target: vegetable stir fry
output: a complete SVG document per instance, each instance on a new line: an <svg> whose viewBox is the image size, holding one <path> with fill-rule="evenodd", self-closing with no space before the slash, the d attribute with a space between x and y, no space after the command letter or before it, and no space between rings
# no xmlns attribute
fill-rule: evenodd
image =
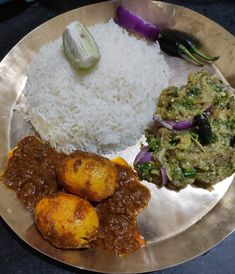
<svg viewBox="0 0 235 274"><path fill-rule="evenodd" d="M136 158L134 165L141 179L154 183L159 187L165 186L171 189L179 190L191 184L211 190L214 184L222 180L231 175L235 172L235 95L229 91L229 87L224 84L217 76L208 74L208 72L202 70L196 73L191 73L188 78L188 85L179 88L172 86L164 89L159 99L156 116L158 117L146 131L146 135L148 146L143 148ZM183 125L180 129L171 128L167 126L174 124Z"/></svg>

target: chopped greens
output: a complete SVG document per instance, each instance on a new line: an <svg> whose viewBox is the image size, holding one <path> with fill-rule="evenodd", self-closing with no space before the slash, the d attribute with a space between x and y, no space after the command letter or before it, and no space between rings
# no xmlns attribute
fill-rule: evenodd
<svg viewBox="0 0 235 274"><path fill-rule="evenodd" d="M196 169L192 168L188 169L183 171L183 176L186 178L194 178L197 172Z"/></svg>
<svg viewBox="0 0 235 274"><path fill-rule="evenodd" d="M150 172L153 167L153 164L150 162L146 162L146 163L139 165L138 171L141 178L141 179L146 180L148 180Z"/></svg>
<svg viewBox="0 0 235 274"><path fill-rule="evenodd" d="M149 137L148 139L147 137L149 147L151 151L156 152L159 150L161 142L160 138L156 137L157 138L153 138Z"/></svg>
<svg viewBox="0 0 235 274"><path fill-rule="evenodd" d="M192 86L189 91L189 95L192 96L199 96L202 92L200 88L196 86Z"/></svg>

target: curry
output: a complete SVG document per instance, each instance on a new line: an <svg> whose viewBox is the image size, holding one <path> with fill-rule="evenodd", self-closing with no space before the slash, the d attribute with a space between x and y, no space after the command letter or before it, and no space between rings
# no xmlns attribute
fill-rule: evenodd
<svg viewBox="0 0 235 274"><path fill-rule="evenodd" d="M148 204L150 197L150 191L140 183L137 176L130 167L117 164L118 176L117 186L116 190L112 196L105 200L96 207L100 222L100 230L97 239L93 244L96 248L119 254L128 254L138 249L146 244L146 242L139 232L136 220L138 213L142 211Z"/></svg>
<svg viewBox="0 0 235 274"><path fill-rule="evenodd" d="M150 198L150 191L139 182L137 175L131 167L121 158L111 161L104 157L95 154L77 151L69 155L57 152L46 143L33 136L29 136L22 139L10 153L6 169L0 179L6 186L15 191L18 197L29 211L33 212L35 223L41 235L57 248L67 249L94 247L104 251L119 254L129 254L147 244L137 228L137 216L147 205Z"/></svg>
<svg viewBox="0 0 235 274"><path fill-rule="evenodd" d="M57 182L57 171L60 164L66 155L62 153L58 153L47 144L42 143L39 139L33 136L27 136L17 144L16 148L14 148L10 154L5 172L1 178L1 180L6 186L15 191L18 197L29 211L33 212L36 204L39 200L48 195L58 192L61 188Z"/></svg>

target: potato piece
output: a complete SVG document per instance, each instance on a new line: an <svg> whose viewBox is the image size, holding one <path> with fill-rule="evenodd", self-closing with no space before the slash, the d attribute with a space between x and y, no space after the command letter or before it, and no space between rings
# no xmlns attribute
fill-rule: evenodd
<svg viewBox="0 0 235 274"><path fill-rule="evenodd" d="M98 232L99 224L99 220L96 212L89 202L71 194L59 193L51 197L45 197L38 202L35 208L35 213L34 217L36 226L44 238L48 240L51 244L59 248L67 249L72 248L80 248L89 247L92 240L94 240Z"/></svg>
<svg viewBox="0 0 235 274"><path fill-rule="evenodd" d="M129 165L126 160L121 157L116 157L111 160L114 164L117 164L125 167L129 167Z"/></svg>
<svg viewBox="0 0 235 274"><path fill-rule="evenodd" d="M76 151L65 159L62 163L59 168L59 180L64 187L67 191L77 195L90 201L100 201L110 196L114 193L116 186L117 174L117 170L114 163L107 159L101 156L94 154L80 151Z"/></svg>

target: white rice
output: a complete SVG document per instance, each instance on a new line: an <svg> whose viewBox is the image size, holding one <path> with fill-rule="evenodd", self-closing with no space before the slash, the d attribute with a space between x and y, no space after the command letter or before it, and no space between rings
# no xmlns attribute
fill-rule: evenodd
<svg viewBox="0 0 235 274"><path fill-rule="evenodd" d="M51 145L59 151L69 153L77 149L99 153L105 153L122 149L133 144L141 137L155 110L157 99L162 89L168 85L168 67L157 43L148 43L144 40L139 40L122 29L111 20L107 23L98 24L89 28L99 48L101 58L96 67L86 73L78 72L71 67L63 53L61 38L42 47L39 52L33 59L28 71L28 80L24 91L27 101L27 112L28 118L43 140L49 141Z"/></svg>

